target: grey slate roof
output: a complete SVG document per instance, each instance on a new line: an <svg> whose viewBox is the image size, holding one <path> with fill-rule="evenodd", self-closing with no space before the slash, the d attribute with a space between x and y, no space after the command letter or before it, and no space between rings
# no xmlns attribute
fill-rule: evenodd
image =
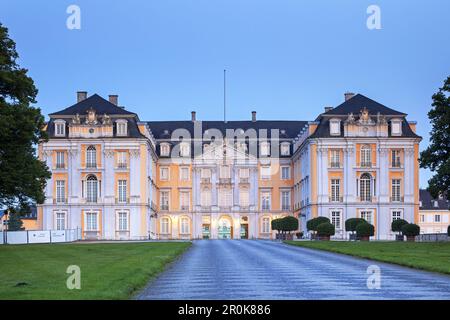
<svg viewBox="0 0 450 320"><path fill-rule="evenodd" d="M437 199L433 198L429 192L427 190L421 189L419 195L419 199L421 202L420 210L448 210L450 209L449 205L450 205L448 200L445 197L441 199ZM438 205L436 208L434 205L434 204L436 200Z"/></svg>

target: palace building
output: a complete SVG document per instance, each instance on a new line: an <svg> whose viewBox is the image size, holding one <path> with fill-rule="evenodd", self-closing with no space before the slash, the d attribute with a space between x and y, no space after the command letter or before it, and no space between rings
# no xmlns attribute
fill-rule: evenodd
<svg viewBox="0 0 450 320"><path fill-rule="evenodd" d="M419 222L418 148L421 139L415 132L416 123L406 120L406 114L393 110L360 94L346 94L344 102L334 108L328 108L313 121L264 121L256 119L256 111L248 121L198 121L194 111L188 121L143 121L134 113L118 105L118 97L111 94L107 100L96 94L88 97L86 92L78 92L76 104L51 114L46 128L50 140L39 145L39 156L52 171L52 178L47 182L45 203L38 207L38 224L44 230L80 228L83 239L233 239L274 238L270 223L273 219L289 215L299 218L301 230L306 231L306 221L317 216L328 216L336 228L336 238L345 238L344 221L351 217L362 217L375 225L376 239L391 239L395 234L389 229L393 219L403 218L411 222Z"/></svg>

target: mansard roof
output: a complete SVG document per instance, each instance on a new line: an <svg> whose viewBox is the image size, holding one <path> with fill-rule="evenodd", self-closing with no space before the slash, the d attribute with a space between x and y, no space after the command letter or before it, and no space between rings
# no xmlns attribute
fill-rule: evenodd
<svg viewBox="0 0 450 320"><path fill-rule="evenodd" d="M419 199L421 202L420 210L450 210L449 202L445 197L437 199L433 198L429 192L427 190L421 189L419 195ZM438 205L436 208L434 205L434 201L437 201Z"/></svg>
<svg viewBox="0 0 450 320"><path fill-rule="evenodd" d="M323 113L322 116L335 115L341 115L346 116L351 113L355 114L359 114L360 110L366 107L371 115L375 115L379 113L386 116L397 116L402 117L406 116L406 114L392 109L363 95L361 94L356 94L356 95L339 105L332 109L327 112Z"/></svg>
<svg viewBox="0 0 450 320"><path fill-rule="evenodd" d="M97 114L119 115L135 115L135 113L128 111L121 107L119 107L98 95L99 94L95 94L65 109L49 114L50 117L71 115L75 116L78 112L79 115L85 115L90 108L96 109Z"/></svg>

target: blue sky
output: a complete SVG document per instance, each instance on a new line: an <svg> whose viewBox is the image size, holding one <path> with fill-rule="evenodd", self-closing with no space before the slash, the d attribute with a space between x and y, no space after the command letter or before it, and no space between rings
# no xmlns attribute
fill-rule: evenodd
<svg viewBox="0 0 450 320"><path fill-rule="evenodd" d="M413 1L315 0L193 0L125 1L99 0L45 1L1 0L0 5L0 21L9 28L11 37L16 41L21 65L28 69L39 90L38 103L45 114L61 109L74 103L77 89L102 95L119 94L119 102L138 114L142 120L189 119L191 110L196 110L199 120L223 119L223 69L227 68L227 119L250 119L250 110L258 110L258 119L287 119L312 120L327 106L335 106L342 102L345 90L361 93L386 105L409 114L409 119L418 121L418 133L424 137L420 149L427 147L430 127L426 114L431 104L431 97L450 73L450 41L449 37L450 1L444 0ZM66 27L67 7L73 3L81 8L81 30L70 30ZM381 30L370 30L366 27L367 7L373 3L381 8ZM422 171L420 185L425 186L430 173Z"/></svg>

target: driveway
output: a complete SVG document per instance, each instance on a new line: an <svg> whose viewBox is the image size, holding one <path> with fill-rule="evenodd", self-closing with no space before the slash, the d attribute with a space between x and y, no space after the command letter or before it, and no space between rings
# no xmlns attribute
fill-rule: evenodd
<svg viewBox="0 0 450 320"><path fill-rule="evenodd" d="M450 276L420 271L389 264L332 253L286 245L279 242L247 240L199 240L194 242L191 248L165 272L152 282L136 297L140 299L215 299L219 300L232 299L407 299L450 299ZM379 266L381 273L380 289L367 289L367 268L372 265Z"/></svg>

